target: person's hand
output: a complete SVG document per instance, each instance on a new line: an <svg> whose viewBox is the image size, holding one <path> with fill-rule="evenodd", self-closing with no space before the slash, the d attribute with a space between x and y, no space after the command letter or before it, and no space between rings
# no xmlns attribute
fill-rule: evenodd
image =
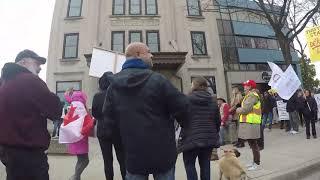
<svg viewBox="0 0 320 180"><path fill-rule="evenodd" d="M241 112L241 108L237 108L236 111L239 115Z"/></svg>

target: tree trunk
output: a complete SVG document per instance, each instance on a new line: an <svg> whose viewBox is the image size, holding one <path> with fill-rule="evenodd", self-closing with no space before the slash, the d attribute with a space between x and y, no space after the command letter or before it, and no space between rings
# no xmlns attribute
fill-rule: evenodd
<svg viewBox="0 0 320 180"><path fill-rule="evenodd" d="M291 63L292 65L292 57L290 49L290 42L287 38L283 37L279 37L278 35L278 39L282 54L286 65L289 66Z"/></svg>

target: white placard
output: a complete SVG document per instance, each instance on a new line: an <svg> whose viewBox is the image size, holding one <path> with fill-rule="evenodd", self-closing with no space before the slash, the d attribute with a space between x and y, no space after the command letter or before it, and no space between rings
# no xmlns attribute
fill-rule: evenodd
<svg viewBox="0 0 320 180"><path fill-rule="evenodd" d="M268 62L268 64L271 70L272 70L272 73L269 83L267 84L273 88L277 86L278 82L282 76L284 72L282 70L279 66L271 62Z"/></svg>
<svg viewBox="0 0 320 180"><path fill-rule="evenodd" d="M104 50L96 48L93 48L92 56L91 61L89 73L89 76L97 77L100 78L104 73L109 71L115 73L113 74L120 72L122 68L122 66L125 61L125 56L121 54L116 53L111 51Z"/></svg>
<svg viewBox="0 0 320 180"><path fill-rule="evenodd" d="M318 118L320 118L320 94L315 94L314 97L317 103L318 111Z"/></svg>
<svg viewBox="0 0 320 180"><path fill-rule="evenodd" d="M277 101L277 106L279 117L279 119L280 121L285 120L289 120L289 114L286 110L287 103L286 103L281 100L282 101Z"/></svg>

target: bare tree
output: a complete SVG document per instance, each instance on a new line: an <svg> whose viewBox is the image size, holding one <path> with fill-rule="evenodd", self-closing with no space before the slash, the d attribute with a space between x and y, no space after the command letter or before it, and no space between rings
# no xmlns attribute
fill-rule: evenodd
<svg viewBox="0 0 320 180"><path fill-rule="evenodd" d="M319 23L320 18L316 18L320 16L319 12L320 8L320 0L252 0L252 2L255 2L258 8L256 9L245 7L239 4L244 1L234 0L229 0L230 4L220 3L219 4L219 0L214 0L212 4L206 0L202 0L200 4L203 11L206 12L216 12L222 9L234 9L236 10L231 12L240 11L244 11L254 13L267 19L267 20L275 33L275 37L278 39L279 43L282 53L284 59L287 65L292 64L292 57L290 47L296 37L302 32L309 22L313 22L315 24Z"/></svg>

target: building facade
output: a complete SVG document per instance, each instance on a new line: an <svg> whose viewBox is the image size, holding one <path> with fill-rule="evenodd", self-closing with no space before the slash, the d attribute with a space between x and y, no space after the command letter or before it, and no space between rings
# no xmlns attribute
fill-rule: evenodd
<svg viewBox="0 0 320 180"><path fill-rule="evenodd" d="M82 90L86 92L89 98L88 105L90 105L94 94L98 91L98 79L88 75L89 69L88 63L84 55L92 53L92 48L97 47L118 52L124 52L126 46L131 42L140 41L146 43L155 54L164 53L166 57L176 52L186 52L185 63L174 70L163 68L158 71L166 75L173 83L185 93L190 91L192 77L200 76L206 77L213 93L220 97L227 98L231 91L232 85L239 84L249 79L256 80L262 90L267 88L266 81L270 71L266 61L272 61L280 64L284 64L280 49L271 27L263 18L244 11L240 12L233 12L226 0L220 3L226 8L216 7L219 11L211 12L202 12L203 6L202 1L195 0L64 0L56 1L52 24L48 57L47 82L50 89L61 97L67 88L72 87L76 90ZM243 0L241 4L250 7L249 0ZM179 85L177 79L181 79L181 85Z"/></svg>
<svg viewBox="0 0 320 180"><path fill-rule="evenodd" d="M203 14L198 0L111 0L58 0L55 5L50 40L48 60L47 81L49 88L61 97L64 91L69 87L73 87L77 90L83 90L88 94L89 100L89 105L93 96L98 90L97 78L89 77L88 74L89 69L84 54L88 54L92 53L92 48L97 47L118 52L124 52L126 46L131 42L138 41L145 42L150 48L152 52L188 52L185 58L185 63L174 73L182 79L182 86L181 90L186 93L190 91L191 83L191 79L196 76L205 76L210 82L213 91L220 97L227 97L226 88L226 81L219 42L219 37L215 14L209 13Z"/></svg>
<svg viewBox="0 0 320 180"><path fill-rule="evenodd" d="M271 71L267 63L268 61L276 63L284 70L287 68L278 42L274 32L268 21L262 14L259 7L254 1L246 0L219 0L219 6L216 6L216 12L221 49L224 67L226 74L229 93L232 85L239 85L249 79L255 80L258 84L258 88L262 93L270 88L267 83L269 82ZM297 73L300 74L297 54L294 50L292 44L291 52L293 59L293 66Z"/></svg>

